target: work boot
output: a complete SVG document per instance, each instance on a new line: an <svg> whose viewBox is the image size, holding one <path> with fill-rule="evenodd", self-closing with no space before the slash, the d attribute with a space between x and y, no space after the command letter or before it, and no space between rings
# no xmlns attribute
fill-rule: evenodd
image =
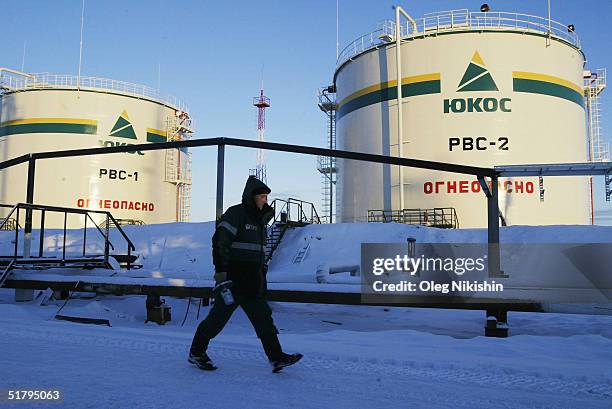
<svg viewBox="0 0 612 409"><path fill-rule="evenodd" d="M217 368L209 357L206 352L199 354L193 353L191 350L189 354L188 362L195 365L200 369L209 371L218 369Z"/></svg>
<svg viewBox="0 0 612 409"><path fill-rule="evenodd" d="M289 354L282 352L280 359L275 361L271 361L273 368L273 373L276 373L282 370L284 367L292 365L298 362L303 356L303 355L299 353Z"/></svg>

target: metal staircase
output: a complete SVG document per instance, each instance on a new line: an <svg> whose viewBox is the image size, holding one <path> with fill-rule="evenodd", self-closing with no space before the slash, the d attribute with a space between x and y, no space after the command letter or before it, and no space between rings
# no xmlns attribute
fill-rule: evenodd
<svg viewBox="0 0 612 409"><path fill-rule="evenodd" d="M270 223L268 227L268 234L265 249L266 259L266 263L271 259L274 252L279 245L287 229L294 228L303 227L310 224L320 224L321 221L313 203L291 198L285 200L275 199L271 204L275 211L275 217Z"/></svg>
<svg viewBox="0 0 612 409"><path fill-rule="evenodd" d="M9 218L0 218L0 224L2 224L2 228L0 228L0 230L6 230L4 231L13 230L16 228L16 223L15 219Z"/></svg>
<svg viewBox="0 0 612 409"><path fill-rule="evenodd" d="M3 271L2 274L1 276L0 274L0 288L1 288L8 277L15 264L15 260L11 260Z"/></svg>
<svg viewBox="0 0 612 409"><path fill-rule="evenodd" d="M268 231L269 231L268 238L267 238L265 251L266 257L266 262L271 259L273 253L276 249L280 243L285 232L287 228L287 224L278 222L271 225Z"/></svg>
<svg viewBox="0 0 612 409"><path fill-rule="evenodd" d="M90 269L97 268L112 269L111 256L124 268L130 269L143 267L134 263L138 256L133 254L135 247L123 230L120 225L110 212L20 203L14 206L0 204L0 207L12 209L0 224L1 231L13 215L15 220L14 235L7 232L5 237L13 237L12 242L13 246L12 254L0 255L0 288L4 284L12 271L17 269L30 270L37 270L55 268L67 268ZM64 215L64 225L62 238L61 253L52 255L45 254L45 221L47 213L60 213ZM76 215L82 215L84 219L82 244L77 253L68 254L67 249L67 225L66 221L69 214ZM33 219L35 211L40 213L39 229L33 231L29 235L20 227L19 218L24 217L22 213L31 214ZM88 248L88 221L102 237L102 253L92 253ZM111 250L115 251L115 247L110 238L110 226L114 227L126 244L126 253L120 254L111 254ZM92 214L104 216L104 229L97 225L91 216ZM73 247L81 245L71 237L69 245ZM19 251L21 238L23 245L23 251ZM38 246L34 249L34 241L38 241ZM89 242L90 246L92 241L90 237Z"/></svg>

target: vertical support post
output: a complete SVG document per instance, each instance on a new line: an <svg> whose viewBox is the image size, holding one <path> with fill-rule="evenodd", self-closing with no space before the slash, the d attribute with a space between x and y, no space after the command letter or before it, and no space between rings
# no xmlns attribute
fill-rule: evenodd
<svg viewBox="0 0 612 409"><path fill-rule="evenodd" d="M34 196L35 170L36 160L30 153L30 157L28 163L28 172L27 183L26 202L27 204L32 205ZM24 234L24 247L23 258L26 259L30 257L31 242L32 224L32 209L28 207L26 210L26 216Z"/></svg>
<svg viewBox="0 0 612 409"><path fill-rule="evenodd" d="M67 214L68 214L65 210L64 214L64 218L63 237L62 256L62 262L65 262L66 256L66 245L67 225Z"/></svg>
<svg viewBox="0 0 612 409"><path fill-rule="evenodd" d="M83 36L84 17L85 5L85 0L83 0L82 3L81 28L80 26L80 37L79 58L78 70L77 81L77 91L80 91L80 87L81 69L82 64Z"/></svg>
<svg viewBox="0 0 612 409"><path fill-rule="evenodd" d="M487 197L488 221L488 267L489 277L496 278L507 278L508 276L501 269L501 255L499 239L500 234L499 223L500 213L498 199L498 175L491 177L491 185L489 189L485 189L486 185L483 178L479 176L479 180ZM487 309L486 316L485 336L490 337L508 337L507 310L500 307Z"/></svg>
<svg viewBox="0 0 612 409"><path fill-rule="evenodd" d="M501 263L499 239L500 232L499 227L499 221L500 215L498 199L498 176L496 175L491 177L491 186L486 183L484 176L478 176L477 178L487 199L488 227L488 244L487 248L488 258L488 271L489 277L508 278L501 270Z"/></svg>
<svg viewBox="0 0 612 409"><path fill-rule="evenodd" d="M410 23L413 29L413 33L417 33L417 26L415 20L401 7L398 4L395 8L396 14L395 29L396 51L396 63L397 85L398 120L398 156L403 158L403 132L402 121L403 117L402 106L402 82L401 55L401 33L400 14L404 16ZM399 165L399 208L400 210L404 209L403 169L403 167Z"/></svg>
<svg viewBox="0 0 612 409"><path fill-rule="evenodd" d="M487 308L486 312L486 316L485 337L493 337L504 338L508 337L509 328L507 314L508 310L501 305L489 308Z"/></svg>
<svg viewBox="0 0 612 409"><path fill-rule="evenodd" d="M333 201L334 179L334 166L333 168L334 161L332 157L329 157L329 166L328 170L329 174L329 210L329 224L333 223ZM329 150L334 149L334 132L335 112L334 114L335 107L335 103L330 103L329 118L330 126L329 133L329 144L330 142Z"/></svg>
<svg viewBox="0 0 612 409"><path fill-rule="evenodd" d="M216 203L216 220L220 219L223 213L223 199L224 177L224 166L225 148L225 144L219 144L218 147L217 170L217 180Z"/></svg>
<svg viewBox="0 0 612 409"><path fill-rule="evenodd" d="M413 237L409 237L407 238L408 246L408 257L413 258L415 257L416 245L416 239Z"/></svg>
<svg viewBox="0 0 612 409"><path fill-rule="evenodd" d="M86 212L84 215L84 227L83 232L84 230L83 243L83 250L82 255L83 259L85 257L86 249L87 229L87 223L88 215Z"/></svg>
<svg viewBox="0 0 612 409"><path fill-rule="evenodd" d="M548 11L548 35L546 43L547 48L549 45L550 47L552 31L551 22L551 7L550 0L547 1Z"/></svg>
<svg viewBox="0 0 612 409"><path fill-rule="evenodd" d="M30 258L31 244L32 220L32 208L28 207L26 209L26 219L24 229L24 247L23 258L25 259ZM33 204L35 170L35 160L30 153L28 165L28 172L26 200L27 204ZM15 301L19 302L24 301L32 301L34 298L34 289L25 289L15 288ZM14 255L16 261L17 258L19 219L19 206L17 210L15 246L15 251Z"/></svg>
<svg viewBox="0 0 612 409"><path fill-rule="evenodd" d="M487 197L488 219L488 269L490 277L507 277L501 270L499 237L500 237L499 221L500 211L499 213L498 177L494 175L491 179L490 193Z"/></svg>
<svg viewBox="0 0 612 409"><path fill-rule="evenodd" d="M15 236L14 257L16 260L18 253L18 249L19 229L19 217L20 209L18 206L16 210L15 230Z"/></svg>
<svg viewBox="0 0 612 409"><path fill-rule="evenodd" d="M130 243L128 243L128 251L127 268L129 270L131 270L131 252L132 248Z"/></svg>
<svg viewBox="0 0 612 409"><path fill-rule="evenodd" d="M39 258L42 258L43 256L44 234L45 226L45 212L44 208L41 212L40 230L39 247Z"/></svg>
<svg viewBox="0 0 612 409"><path fill-rule="evenodd" d="M110 245L109 236L109 232L110 226L109 225L110 221L109 214L107 211L106 215L105 226L105 232L104 236L105 238L104 259L104 264L108 266L109 257Z"/></svg>
<svg viewBox="0 0 612 409"><path fill-rule="evenodd" d="M590 214L590 221L591 225L595 225L594 210L594 202L593 181L593 175L589 176L589 194Z"/></svg>

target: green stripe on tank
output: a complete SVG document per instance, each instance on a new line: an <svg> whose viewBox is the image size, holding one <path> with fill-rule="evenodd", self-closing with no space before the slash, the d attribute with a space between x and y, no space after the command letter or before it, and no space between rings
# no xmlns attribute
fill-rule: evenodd
<svg viewBox="0 0 612 409"><path fill-rule="evenodd" d="M532 93L556 97L568 100L577 104L584 108L584 100L583 95L570 88L554 83L529 79L513 78L513 90L516 92Z"/></svg>
<svg viewBox="0 0 612 409"><path fill-rule="evenodd" d="M356 98L346 103L339 108L337 114L339 118L355 110L374 104L379 103L397 98L397 87L391 87L375 91ZM425 81L407 84L402 85L402 97L408 97L440 93L441 91L441 84L440 80L434 80L430 81Z"/></svg>
<svg viewBox="0 0 612 409"><path fill-rule="evenodd" d="M19 134L44 133L60 133L83 134L97 134L97 125L66 123L33 123L31 124L27 124L9 125L0 127L0 137L5 136Z"/></svg>
<svg viewBox="0 0 612 409"><path fill-rule="evenodd" d="M153 133L149 132L147 134L147 142L158 143L163 142L167 142L167 141L166 137Z"/></svg>
<svg viewBox="0 0 612 409"><path fill-rule="evenodd" d="M163 136L159 135L155 133L148 132L147 135L147 142L156 143L164 142L168 142L166 138ZM185 147L183 148L179 148L180 151L186 154L187 154L189 148Z"/></svg>

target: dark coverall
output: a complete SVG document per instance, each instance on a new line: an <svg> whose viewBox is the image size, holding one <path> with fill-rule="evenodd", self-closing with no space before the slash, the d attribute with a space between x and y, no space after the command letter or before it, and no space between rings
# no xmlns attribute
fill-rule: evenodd
<svg viewBox="0 0 612 409"><path fill-rule="evenodd" d="M217 227L212 239L213 261L217 273L226 272L228 280L234 282L231 289L235 300L234 304L227 306L219 294L215 294L215 301L208 315L198 326L190 350L197 355L207 350L209 341L220 333L238 306L242 307L261 341L269 360L273 361L279 359L282 350L277 337L278 331L273 322L271 310L265 298L267 266L265 264L265 245L267 236L266 225L274 216L274 209L266 203L260 211L256 206L254 200L254 192L270 193L270 189L262 182L254 177L249 177L244 188L242 203L229 208L217 223Z"/></svg>

